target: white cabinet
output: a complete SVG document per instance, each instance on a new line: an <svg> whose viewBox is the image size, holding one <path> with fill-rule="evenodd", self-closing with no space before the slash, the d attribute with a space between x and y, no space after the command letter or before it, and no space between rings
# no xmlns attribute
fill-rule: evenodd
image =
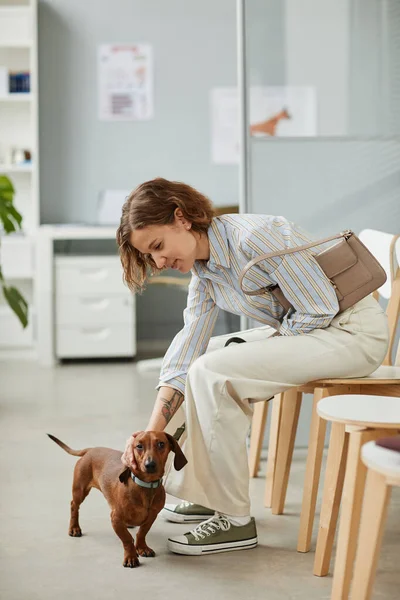
<svg viewBox="0 0 400 600"><path fill-rule="evenodd" d="M118 257L110 256L58 256L54 260L55 302L55 353L58 358L125 357L134 356L136 352L136 336L134 298L123 282L121 265Z"/></svg>

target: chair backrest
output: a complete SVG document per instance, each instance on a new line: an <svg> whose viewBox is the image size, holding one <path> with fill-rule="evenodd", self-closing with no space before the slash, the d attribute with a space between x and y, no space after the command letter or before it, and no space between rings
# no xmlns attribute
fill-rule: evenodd
<svg viewBox="0 0 400 600"><path fill-rule="evenodd" d="M360 232L359 237L360 239L381 264L385 270L387 275L387 282L377 290L378 294L387 300L391 297L393 279L396 275L400 260L400 235L395 235L377 230L365 229Z"/></svg>
<svg viewBox="0 0 400 600"><path fill-rule="evenodd" d="M395 338L396 332L396 327L398 324L400 316L400 237L396 240L395 247L395 258L397 262L397 270L395 278L393 285L395 295L397 294L399 299L397 309L397 315L393 315L396 320L396 324L393 338ZM400 340L399 340L395 362L395 365L400 366Z"/></svg>
<svg viewBox="0 0 400 600"><path fill-rule="evenodd" d="M378 298L381 297L388 301L386 311L388 317L389 333L390 338L388 351L383 363L385 365L392 365L392 355L400 313L400 235L395 235L371 229L366 229L360 232L359 237L361 240L380 262L387 273L387 282L377 290L377 294L373 294ZM395 364L400 364L400 344L399 347Z"/></svg>
<svg viewBox="0 0 400 600"><path fill-rule="evenodd" d="M396 340L400 316L400 237L395 241L394 248L394 268L393 266L394 276L392 282L392 287L391 296L388 303L387 310L389 328L391 337L388 352L385 361L388 360L383 364L392 364L390 360ZM398 343L395 361L395 366L400 366L400 339Z"/></svg>

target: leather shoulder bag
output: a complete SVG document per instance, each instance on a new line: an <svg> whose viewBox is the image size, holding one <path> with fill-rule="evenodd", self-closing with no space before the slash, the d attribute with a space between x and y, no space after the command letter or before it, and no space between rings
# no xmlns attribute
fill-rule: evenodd
<svg viewBox="0 0 400 600"><path fill-rule="evenodd" d="M340 238L339 242L317 254L313 254L315 259L335 289L339 304L339 314L383 285L387 279L386 272L378 261L354 233L350 229L343 232L324 239L288 249L263 254L250 261L244 268L240 275L240 286L244 294L251 296L269 292L273 294L281 305L285 308L286 312L293 307L277 285L260 288L256 290L243 290L243 280L248 271L255 265L265 260L306 250Z"/></svg>

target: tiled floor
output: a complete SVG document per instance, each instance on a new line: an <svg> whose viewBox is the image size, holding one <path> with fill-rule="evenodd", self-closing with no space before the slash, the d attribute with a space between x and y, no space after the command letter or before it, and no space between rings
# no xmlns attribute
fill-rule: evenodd
<svg viewBox="0 0 400 600"><path fill-rule="evenodd" d="M312 575L313 553L297 554L296 543L306 451L297 451L292 469L285 516L275 517L262 505L264 480L262 476L251 482L252 512L256 518L260 543L257 549L197 558L169 554L166 548L166 537L175 532L184 532L188 527L157 520L147 539L157 553L156 559L143 559L141 568L131 570L122 568L122 547L111 527L108 506L100 493L94 489L83 505L81 511L82 538L70 538L67 533L72 475L75 458L64 453L47 438L46 432L53 433L74 448L100 445L122 449L129 432L145 427L155 396L156 374L139 374L133 364L104 364L66 365L51 369L38 368L34 363L4 363L0 365L0 516L1 520L0 595L1 600L46 600L146 598L153 599L168 597L176 600L204 598L234 599L293 600L297 599L320 600L330 597L331 577L318 579ZM400 579L398 556L400 549L400 496L396 491L392 499L373 598L395 599L399 597Z"/></svg>

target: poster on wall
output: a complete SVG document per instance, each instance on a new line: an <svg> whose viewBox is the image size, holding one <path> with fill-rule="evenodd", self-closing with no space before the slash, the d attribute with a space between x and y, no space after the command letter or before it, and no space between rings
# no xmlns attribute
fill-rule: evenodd
<svg viewBox="0 0 400 600"><path fill-rule="evenodd" d="M139 121L152 119L154 115L153 80L153 60L152 45L141 43L139 44L101 44L98 49L98 81L99 119L111 121Z"/></svg>
<svg viewBox="0 0 400 600"><path fill-rule="evenodd" d="M309 86L255 86L250 88L249 101L250 124L249 129L249 136L254 137L276 138L281 137L308 137L317 135L317 107L316 88ZM211 117L212 161L216 164L239 164L239 114L238 93L236 87L214 88L211 93Z"/></svg>
<svg viewBox="0 0 400 600"><path fill-rule="evenodd" d="M312 137L317 135L317 107L316 88L311 86L253 86L250 91L250 135L265 137Z"/></svg>

